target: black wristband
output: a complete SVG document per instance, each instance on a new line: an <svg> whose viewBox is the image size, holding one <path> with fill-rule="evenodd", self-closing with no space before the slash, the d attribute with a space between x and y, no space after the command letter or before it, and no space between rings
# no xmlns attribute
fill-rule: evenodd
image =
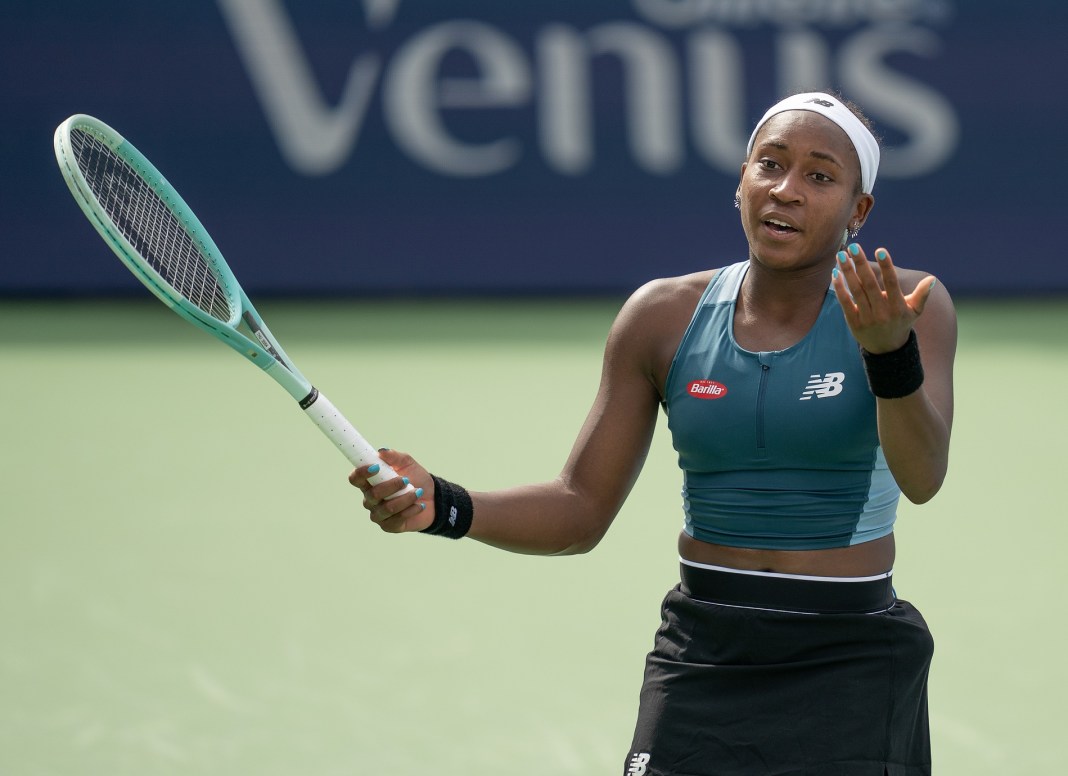
<svg viewBox="0 0 1068 776"><path fill-rule="evenodd" d="M871 391L877 398L894 399L910 395L920 388L924 381L924 373L915 331L910 331L909 337L905 344L897 350L880 354L873 354L861 348L868 381Z"/></svg>
<svg viewBox="0 0 1068 776"><path fill-rule="evenodd" d="M431 474L435 489L434 499L435 515L434 521L423 533L459 540L469 532L473 516L473 505L469 493L461 486Z"/></svg>

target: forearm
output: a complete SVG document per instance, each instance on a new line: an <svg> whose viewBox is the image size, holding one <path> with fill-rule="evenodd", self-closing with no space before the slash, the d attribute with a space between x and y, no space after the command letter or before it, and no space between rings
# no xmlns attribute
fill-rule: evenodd
<svg viewBox="0 0 1068 776"><path fill-rule="evenodd" d="M932 402L922 387L909 396L896 399L877 399L878 432L883 451L890 469L903 494L914 503L923 503L931 499L941 487L947 472L950 435L949 424Z"/></svg>
<svg viewBox="0 0 1068 776"><path fill-rule="evenodd" d="M885 459L903 494L914 503L925 503L939 491L947 473L950 436L953 419L953 364L956 345L956 317L949 294L928 275L909 283L912 291L904 296L888 253L882 248L877 253L881 278L887 290L882 290L868 261L857 262L855 271L835 279L835 290L854 336L862 348L869 387L876 398L878 435ZM853 274L848 293L842 277ZM852 302L859 297L863 304L863 309Z"/></svg>
<svg viewBox="0 0 1068 776"><path fill-rule="evenodd" d="M474 515L468 537L494 547L521 554L560 555L587 552L595 546L607 530L620 505L587 497L560 478L550 482L528 485L490 492L471 492Z"/></svg>

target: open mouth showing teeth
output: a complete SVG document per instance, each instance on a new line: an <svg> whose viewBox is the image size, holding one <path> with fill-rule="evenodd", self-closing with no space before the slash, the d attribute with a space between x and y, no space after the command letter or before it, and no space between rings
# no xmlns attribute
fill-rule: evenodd
<svg viewBox="0 0 1068 776"><path fill-rule="evenodd" d="M762 222L767 226L774 231L781 234L785 234L797 232L798 230L791 226L781 221L774 219L769 219Z"/></svg>

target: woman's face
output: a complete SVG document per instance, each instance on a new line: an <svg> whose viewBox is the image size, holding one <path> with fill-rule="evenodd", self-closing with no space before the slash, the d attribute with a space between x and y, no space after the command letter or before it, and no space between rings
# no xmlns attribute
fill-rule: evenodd
<svg viewBox="0 0 1068 776"><path fill-rule="evenodd" d="M742 224L750 246L751 258L769 266L785 269L828 262L841 247L844 230L862 225L874 202L872 195L860 193L860 166L857 154L846 133L832 121L812 111L794 110L775 115L762 126L755 139L752 153L742 167L739 191Z"/></svg>

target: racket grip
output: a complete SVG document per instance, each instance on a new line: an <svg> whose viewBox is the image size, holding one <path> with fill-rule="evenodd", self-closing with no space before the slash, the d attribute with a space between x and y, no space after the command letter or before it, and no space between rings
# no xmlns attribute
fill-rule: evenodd
<svg viewBox="0 0 1068 776"><path fill-rule="evenodd" d="M398 476L395 470L382 460L377 452L335 406L327 397L313 388L312 393L300 403L305 413L355 467L359 467L377 463L380 467L379 471L367 480L372 485ZM410 484L403 489L387 498L394 498L414 489Z"/></svg>

